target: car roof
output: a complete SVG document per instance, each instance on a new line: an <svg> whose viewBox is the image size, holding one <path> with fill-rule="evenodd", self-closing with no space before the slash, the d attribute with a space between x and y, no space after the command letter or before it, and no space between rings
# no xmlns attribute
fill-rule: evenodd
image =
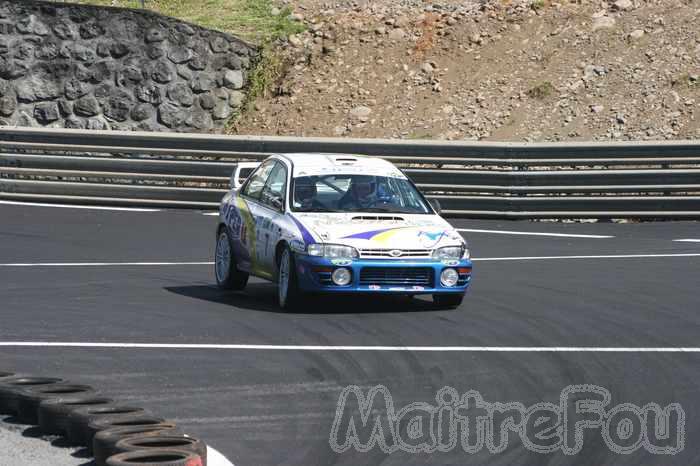
<svg viewBox="0 0 700 466"><path fill-rule="evenodd" d="M285 158L291 162L294 168L293 176L316 175L326 173L341 173L346 171L349 173L362 172L368 174L404 177L402 173L391 163L381 158L352 154L322 153L290 153L286 154L277 154L280 158Z"/></svg>

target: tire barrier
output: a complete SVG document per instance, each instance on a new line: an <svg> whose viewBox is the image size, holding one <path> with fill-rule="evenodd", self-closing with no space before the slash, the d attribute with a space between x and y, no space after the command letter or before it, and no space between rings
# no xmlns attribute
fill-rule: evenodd
<svg viewBox="0 0 700 466"><path fill-rule="evenodd" d="M183 434L176 424L156 416L142 408L120 404L112 399L101 395L91 386L67 382L60 378L23 375L0 371L0 414L13 416L17 422L37 426L41 432L48 435L60 435L76 446L82 447L94 455L96 466L207 466L207 445L202 441Z"/></svg>
<svg viewBox="0 0 700 466"><path fill-rule="evenodd" d="M116 420L121 419L125 419L134 415L142 415L148 413L144 409L136 407L115 404L102 406L83 408L78 409L70 414L66 438L73 444L86 446L92 442L93 435L91 430L88 426L93 422L102 419Z"/></svg>
<svg viewBox="0 0 700 466"><path fill-rule="evenodd" d="M35 386L48 385L62 382L64 380L56 378L34 377L18 377L14 378L5 379L0 386L0 414L16 414L17 408L17 399L18 393L24 389Z"/></svg>
<svg viewBox="0 0 700 466"><path fill-rule="evenodd" d="M134 415L116 419L100 419L89 423L86 429L87 436L85 440L87 444L86 448L92 454L94 436L99 431L111 428L122 427L146 427L159 425L165 422L165 419L151 416L141 415Z"/></svg>
<svg viewBox="0 0 700 466"><path fill-rule="evenodd" d="M60 435L67 435L69 418L70 414L75 410L86 407L94 407L113 403L113 399L102 397L77 397L62 399L63 398L46 399L41 402L38 409L38 424L41 430L47 434Z"/></svg>
<svg viewBox="0 0 700 466"><path fill-rule="evenodd" d="M38 409L41 402L48 399L63 400L79 395L90 395L95 394L95 390L86 385L58 384L51 384L47 386L41 385L29 388L18 393L17 398L17 417L21 422L34 425L38 424Z"/></svg>
<svg viewBox="0 0 700 466"><path fill-rule="evenodd" d="M137 465L142 466L204 466L202 459L197 454L193 453L176 450L143 450L140 451L124 453L113 456L108 459L106 465L109 466L133 466Z"/></svg>
<svg viewBox="0 0 700 466"><path fill-rule="evenodd" d="M168 436L181 435L178 430L175 424L166 422L156 425L132 427L119 427L111 428L98 432L93 439L93 454L96 464L100 465L104 465L109 457L117 453L116 448L116 444L122 440L133 438L133 437L144 438L152 436Z"/></svg>
<svg viewBox="0 0 700 466"><path fill-rule="evenodd" d="M700 218L700 141L509 143L462 141L435 141L257 136L241 136L1 127L0 132L0 200L176 208L216 209L228 188L229 179L238 162L263 159L273 153L307 152L377 156L396 163L427 197L440 201L444 216L512 219L531 218L630 218L661 219Z"/></svg>
<svg viewBox="0 0 700 466"><path fill-rule="evenodd" d="M161 449L185 451L195 453L201 457L202 461L206 461L207 446L201 441L193 438L178 436L170 436L160 435L162 436L140 437L134 437L123 439L116 443L115 450L118 453L123 453L142 450Z"/></svg>

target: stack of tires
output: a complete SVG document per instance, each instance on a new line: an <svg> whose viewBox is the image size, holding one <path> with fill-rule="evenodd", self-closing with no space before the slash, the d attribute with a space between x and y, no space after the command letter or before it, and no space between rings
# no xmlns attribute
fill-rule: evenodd
<svg viewBox="0 0 700 466"><path fill-rule="evenodd" d="M182 433L174 423L165 420L142 408L122 404L100 394L90 386L70 383L59 378L27 376L0 371L0 415L14 416L17 421L39 427L44 434L63 436L68 444L85 448L93 455L97 466L206 466L207 447L203 442Z"/></svg>

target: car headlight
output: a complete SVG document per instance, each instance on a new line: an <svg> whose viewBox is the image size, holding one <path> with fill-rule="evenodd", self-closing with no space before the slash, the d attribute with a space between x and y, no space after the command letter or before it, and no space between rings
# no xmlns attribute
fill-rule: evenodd
<svg viewBox="0 0 700 466"><path fill-rule="evenodd" d="M310 244L307 248L307 253L312 256L321 256L333 259L340 259L355 258L359 257L358 251L354 248L349 246L330 244L317 244Z"/></svg>
<svg viewBox="0 0 700 466"><path fill-rule="evenodd" d="M432 256L435 260L458 259L467 258L469 257L469 253L465 246L461 245L462 246L451 246L439 248L434 251Z"/></svg>
<svg viewBox="0 0 700 466"><path fill-rule="evenodd" d="M314 243L316 244L312 244L308 245L307 249L307 253L312 256L323 256L324 254L324 248L322 244Z"/></svg>
<svg viewBox="0 0 700 466"><path fill-rule="evenodd" d="M342 267L335 269L332 273L331 278L334 284L341 286L345 286L349 284L352 278L352 275L349 269Z"/></svg>
<svg viewBox="0 0 700 466"><path fill-rule="evenodd" d="M446 287L451 287L455 286L458 282L459 276L457 271L453 268L446 268L441 272L440 279L442 285Z"/></svg>

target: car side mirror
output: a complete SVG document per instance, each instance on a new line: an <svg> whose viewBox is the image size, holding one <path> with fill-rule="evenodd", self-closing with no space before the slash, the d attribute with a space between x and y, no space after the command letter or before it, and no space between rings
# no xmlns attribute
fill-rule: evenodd
<svg viewBox="0 0 700 466"><path fill-rule="evenodd" d="M437 214L441 214L442 208L441 210L441 205L438 199L430 198L432 199L428 199L429 202L431 206Z"/></svg>
<svg viewBox="0 0 700 466"><path fill-rule="evenodd" d="M277 197L272 197L271 199L270 197L270 202L273 207L278 210L282 210L283 206L283 204L282 199L281 199Z"/></svg>

